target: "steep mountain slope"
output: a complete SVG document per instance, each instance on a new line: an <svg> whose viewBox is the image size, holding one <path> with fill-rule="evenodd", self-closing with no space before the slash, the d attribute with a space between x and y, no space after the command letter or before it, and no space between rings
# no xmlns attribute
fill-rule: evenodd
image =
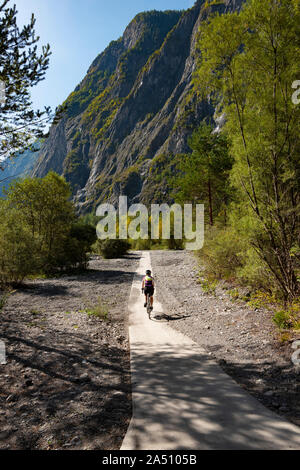
<svg viewBox="0 0 300 470"><path fill-rule="evenodd" d="M81 211L88 211L105 199L115 202L120 194L126 194L131 201L158 202L166 198L166 183L163 176L170 166L174 155L188 151L187 138L200 120L207 116L213 116L214 109L207 103L199 103L191 93L191 82L195 61L194 53L197 33L203 20L212 8L221 12L240 7L242 0L227 0L221 5L216 5L208 9L204 0L198 0L192 9L182 12L171 11L163 12L152 11L137 15L127 28L120 39L111 43L106 50L95 59L83 81L67 99L68 111L58 125L52 127L50 135L42 149L33 175L42 176L52 169L65 176L72 183L75 199Z"/></svg>

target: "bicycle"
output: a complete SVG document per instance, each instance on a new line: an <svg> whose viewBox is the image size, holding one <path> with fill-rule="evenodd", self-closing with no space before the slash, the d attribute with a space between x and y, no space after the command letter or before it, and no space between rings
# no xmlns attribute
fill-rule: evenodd
<svg viewBox="0 0 300 470"><path fill-rule="evenodd" d="M152 309L151 304L150 295L151 294L147 293L146 298L147 299L146 302L147 305L146 306L147 313L150 320L150 318Z"/></svg>

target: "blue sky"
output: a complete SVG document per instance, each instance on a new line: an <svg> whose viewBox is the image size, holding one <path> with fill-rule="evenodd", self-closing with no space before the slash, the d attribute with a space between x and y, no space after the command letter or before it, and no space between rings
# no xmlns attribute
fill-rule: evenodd
<svg viewBox="0 0 300 470"><path fill-rule="evenodd" d="M50 63L45 80L32 89L32 98L35 108L41 108L45 105L50 105L53 109L62 102L82 79L93 60L111 41L119 38L130 21L138 12L150 10L186 9L194 5L195 0L50 0L11 0L11 4L16 4L18 12L18 26L28 23L32 12L36 18L36 32L40 37L40 45L50 43L52 52Z"/></svg>

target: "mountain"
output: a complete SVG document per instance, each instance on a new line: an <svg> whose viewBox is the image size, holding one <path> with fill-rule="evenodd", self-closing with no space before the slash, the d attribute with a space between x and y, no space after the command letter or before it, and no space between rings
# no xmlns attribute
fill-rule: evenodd
<svg viewBox="0 0 300 470"><path fill-rule="evenodd" d="M14 159L7 159L0 164L5 169L2 171L0 171L0 197L3 197L3 190L8 188L11 182L18 178L21 178L30 174L33 169L38 157L38 151L40 147L40 143L36 143L34 147L35 147L35 151L28 149L23 152L18 154Z"/></svg>
<svg viewBox="0 0 300 470"><path fill-rule="evenodd" d="M200 0L188 11L152 11L138 14L127 27L122 37L112 43L94 60L85 77L66 100L67 112L58 124L51 127L49 137L43 146L33 172L33 176L43 176L51 169L63 175L72 184L74 199L81 212L87 212L105 200L116 202L120 194L128 195L130 202L160 202L168 198L165 175L172 166L172 161L175 155L189 151L187 140L192 131L203 118L214 115L214 110L208 102L199 102L192 92L192 75L195 65L195 49L197 34L202 22L210 11L226 12L239 8L244 0L225 0L209 7L206 1Z"/></svg>

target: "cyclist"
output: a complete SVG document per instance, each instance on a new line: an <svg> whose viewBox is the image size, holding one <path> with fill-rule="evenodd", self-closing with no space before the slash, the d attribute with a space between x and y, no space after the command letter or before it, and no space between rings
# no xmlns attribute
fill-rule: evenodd
<svg viewBox="0 0 300 470"><path fill-rule="evenodd" d="M151 295L150 296L150 300L151 310L153 310L153 304L154 284L154 280L152 276L151 275L151 271L149 270L147 270L145 275L142 281L142 292L144 292L145 296L145 300L144 307L148 306L147 305L147 294Z"/></svg>

